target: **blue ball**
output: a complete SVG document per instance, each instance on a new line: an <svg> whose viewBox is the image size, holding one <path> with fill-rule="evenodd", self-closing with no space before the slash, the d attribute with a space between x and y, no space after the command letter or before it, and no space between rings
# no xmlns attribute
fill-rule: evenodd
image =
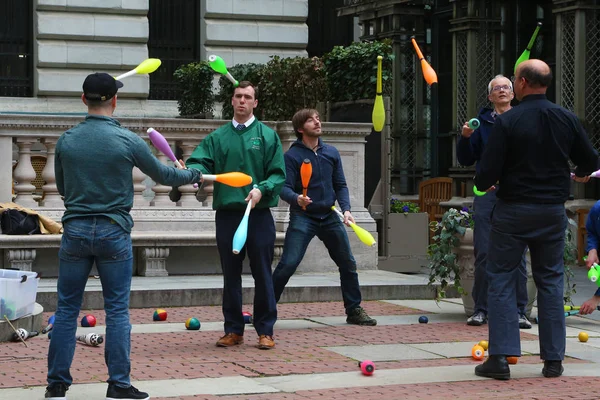
<svg viewBox="0 0 600 400"><path fill-rule="evenodd" d="M418 321L420 322L418 323L428 323L428 318L425 316L420 316Z"/></svg>

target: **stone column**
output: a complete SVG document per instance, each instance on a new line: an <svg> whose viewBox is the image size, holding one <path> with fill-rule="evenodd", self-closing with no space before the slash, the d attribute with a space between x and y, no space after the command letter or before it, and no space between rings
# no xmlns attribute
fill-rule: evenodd
<svg viewBox="0 0 600 400"><path fill-rule="evenodd" d="M58 138L45 138L44 141L47 151L47 158L45 166L42 172L42 177L46 183L42 188L44 193L43 199L41 205L45 207L61 207L65 205L58 191L56 180L54 164L55 164L55 148Z"/></svg>
<svg viewBox="0 0 600 400"><path fill-rule="evenodd" d="M199 203L196 197L196 192L199 190L191 184L181 186L177 189L181 192L181 197L177 204L178 205L184 207L197 207ZM195 141L194 143L185 141L180 144L180 146L183 152L183 159L186 160L190 157L197 144Z"/></svg>
<svg viewBox="0 0 600 400"><path fill-rule="evenodd" d="M16 249L14 250L5 250L4 254L5 262L5 267L12 269L16 269L24 271L32 271L32 265L35 260L36 256L36 249Z"/></svg>
<svg viewBox="0 0 600 400"><path fill-rule="evenodd" d="M16 196L14 202L22 206L30 208L34 208L38 206L38 204L33 197L33 193L36 187L31 183L36 177L36 173L31 163L31 147L36 140L33 138L19 137L16 143L19 149L19 157L18 164L14 172L14 178L17 182L14 189Z"/></svg>
<svg viewBox="0 0 600 400"><path fill-rule="evenodd" d="M12 165L13 160L12 153L12 137L0 137L0 202L12 202L12 190L13 176Z"/></svg>
<svg viewBox="0 0 600 400"><path fill-rule="evenodd" d="M150 247L148 248L143 248L139 250L138 267L138 273L140 276L157 277L168 276L166 265L166 260L169 255L169 248L165 247Z"/></svg>
<svg viewBox="0 0 600 400"><path fill-rule="evenodd" d="M213 199L214 183L212 182L207 182L202 188L202 190L206 193L206 197L203 203L203 206L208 207L212 207L213 203Z"/></svg>
<svg viewBox="0 0 600 400"><path fill-rule="evenodd" d="M169 198L169 192L171 191L171 187L170 187L158 183L151 189L155 194L154 198L150 204L151 206L162 207L171 207L177 205ZM162 162L160 163L166 164L167 158L168 157L161 152L157 152L157 158Z"/></svg>
<svg viewBox="0 0 600 400"><path fill-rule="evenodd" d="M134 198L134 207L140 207L149 205L147 200L143 197L143 193L146 188L145 184L142 182L146 179L146 175L138 168L134 167L132 172L133 176Z"/></svg>

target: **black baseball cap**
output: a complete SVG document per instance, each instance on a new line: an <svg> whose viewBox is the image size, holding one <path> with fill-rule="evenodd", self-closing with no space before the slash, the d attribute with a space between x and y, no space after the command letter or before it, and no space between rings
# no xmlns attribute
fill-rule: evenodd
<svg viewBox="0 0 600 400"><path fill-rule="evenodd" d="M114 77L106 73L100 73L95 73L87 76L83 84L83 90L85 98L89 100L98 100L103 101L108 100L115 96L119 88L123 87L123 83L121 81L117 81Z"/></svg>

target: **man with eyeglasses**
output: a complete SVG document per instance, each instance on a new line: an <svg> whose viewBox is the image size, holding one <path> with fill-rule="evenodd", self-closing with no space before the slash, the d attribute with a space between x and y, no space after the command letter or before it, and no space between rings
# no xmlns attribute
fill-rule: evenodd
<svg viewBox="0 0 600 400"><path fill-rule="evenodd" d="M520 104L510 112L499 116L496 120L475 179L475 184L481 189L491 188L499 181L498 199L493 214L486 267L489 281L488 301L489 313L489 358L475 369L475 375L504 380L511 379L507 356L521 356L520 337L516 315L516 290L521 259L526 247L530 249L533 275L538 291L537 298L539 326L540 356L544 361L542 375L549 378L562 376L566 337L563 296L564 286L564 269L563 258L567 220L564 204L569 197L570 187L570 160L576 165L575 176L583 177L598 169L598 154L592 146L583 127L575 114L547 100L546 91L552 80L552 73L548 65L540 60L533 59L520 63L515 74L514 92Z"/></svg>
<svg viewBox="0 0 600 400"><path fill-rule="evenodd" d="M488 83L488 98L494 108L483 107L477 117L480 122L480 126L474 130L470 128L468 122L465 122L459 135L457 143L457 158L459 163L464 166L470 166L476 163L476 171L479 171L481 158L496 119L496 117L511 109L511 102L514 97L513 86L510 80L502 75L497 75ZM473 326L479 326L487 323L488 306L487 308L488 282L486 268L492 211L496 202L496 193L498 188L493 189L485 195L475 197L473 206L474 210L474 240L475 274L474 285L471 293L474 303L474 312L467 320L467 324ZM530 329L532 326L526 315L526 308L528 301L526 259L524 254L520 266L519 283L517 289L518 314L519 328Z"/></svg>

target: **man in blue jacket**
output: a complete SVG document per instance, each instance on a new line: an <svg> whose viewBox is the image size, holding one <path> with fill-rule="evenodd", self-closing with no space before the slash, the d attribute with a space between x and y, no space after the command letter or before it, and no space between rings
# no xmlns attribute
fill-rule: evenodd
<svg viewBox="0 0 600 400"><path fill-rule="evenodd" d="M477 117L480 122L480 127L474 130L470 128L467 121L463 126L457 142L457 158L459 163L464 166L470 166L476 163L476 170L479 171L479 162L494 124L496 117L511 109L511 102L514 96L512 82L507 78L501 75L497 75L488 83L488 98L494 108L483 107ZM491 225L491 216L496 200L497 188L482 196L476 196L474 200L474 244L475 266L475 279L472 294L474 302L474 313L467 320L468 325L478 326L487 322L487 307L488 283L486 269L486 263ZM526 308L528 300L526 283L527 283L526 259L524 255L522 262L521 275L518 288L519 328L530 329L531 324L526 315Z"/></svg>
<svg viewBox="0 0 600 400"><path fill-rule="evenodd" d="M321 139L321 124L318 112L313 109L302 109L293 116L292 123L298 139L284 155L286 170L286 182L279 196L290 205L290 222L286 234L282 257L273 274L273 281L276 300L279 301L284 288L303 258L310 242L315 235L322 240L333 260L339 268L342 294L347 317L346 321L350 324L375 326L377 320L370 318L361 305L361 293L359 285L356 262L352 254L346 230L337 214L330 209L338 201L344 215L344 223L355 222L350 210L349 194L343 170L341 158L337 149L324 143ZM300 168L304 161L309 160L312 165L312 173L306 195L302 195L302 187Z"/></svg>

